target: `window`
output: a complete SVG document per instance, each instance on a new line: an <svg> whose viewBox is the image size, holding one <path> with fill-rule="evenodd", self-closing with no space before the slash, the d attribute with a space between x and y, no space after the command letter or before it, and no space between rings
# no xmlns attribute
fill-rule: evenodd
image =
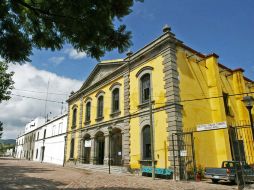
<svg viewBox="0 0 254 190"><path fill-rule="evenodd" d="M223 91L223 98L225 110L226 115L230 115L230 111L228 101L228 93L224 93Z"/></svg>
<svg viewBox="0 0 254 190"><path fill-rule="evenodd" d="M99 96L98 101L97 114L97 118L102 118L103 116L103 100L104 100L103 96Z"/></svg>
<svg viewBox="0 0 254 190"><path fill-rule="evenodd" d="M39 140L39 131L37 134L37 140Z"/></svg>
<svg viewBox="0 0 254 190"><path fill-rule="evenodd" d="M115 113L113 112L118 112L119 110L119 88L117 88L113 90L112 95L112 112Z"/></svg>
<svg viewBox="0 0 254 190"><path fill-rule="evenodd" d="M36 160L38 156L38 147L36 150Z"/></svg>
<svg viewBox="0 0 254 190"><path fill-rule="evenodd" d="M74 156L74 139L71 140L70 153L70 158L73 158Z"/></svg>
<svg viewBox="0 0 254 190"><path fill-rule="evenodd" d="M145 126L143 129L142 133L143 147L143 159L146 160L151 160L151 141L150 130L150 126Z"/></svg>
<svg viewBox="0 0 254 190"><path fill-rule="evenodd" d="M91 113L91 102L88 102L86 105L86 112L85 121L88 122L89 122L91 118L90 119Z"/></svg>
<svg viewBox="0 0 254 190"><path fill-rule="evenodd" d="M74 108L73 111L72 123L72 127L75 128L76 126L77 112L77 108Z"/></svg>
<svg viewBox="0 0 254 190"><path fill-rule="evenodd" d="M140 80L141 80L141 103L147 103L149 101L150 91L150 74L146 74L142 76Z"/></svg>
<svg viewBox="0 0 254 190"><path fill-rule="evenodd" d="M45 140L46 136L46 129L44 129L44 133L43 137Z"/></svg>
<svg viewBox="0 0 254 190"><path fill-rule="evenodd" d="M62 129L63 123L61 123L63 122L59 123L58 134L61 134L62 133Z"/></svg>
<svg viewBox="0 0 254 190"><path fill-rule="evenodd" d="M53 126L52 129L52 136L56 135L55 132L55 130L56 126Z"/></svg>

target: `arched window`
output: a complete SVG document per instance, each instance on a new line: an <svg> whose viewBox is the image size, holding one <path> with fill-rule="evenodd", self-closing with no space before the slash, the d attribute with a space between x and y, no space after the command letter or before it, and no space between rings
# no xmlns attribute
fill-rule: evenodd
<svg viewBox="0 0 254 190"><path fill-rule="evenodd" d="M88 122L90 121L91 117L91 102L87 102L86 105L86 110L85 121Z"/></svg>
<svg viewBox="0 0 254 190"><path fill-rule="evenodd" d="M115 88L112 93L112 113L120 111L119 110L119 88Z"/></svg>
<svg viewBox="0 0 254 190"><path fill-rule="evenodd" d="M142 131L143 148L143 159L146 160L151 160L151 141L150 130L150 126L148 125L144 127Z"/></svg>
<svg viewBox="0 0 254 190"><path fill-rule="evenodd" d="M150 91L150 74L145 74L141 77L140 81L141 83L141 94L140 92L141 98L141 103L147 103L149 101Z"/></svg>
<svg viewBox="0 0 254 190"><path fill-rule="evenodd" d="M104 100L103 96L99 96L97 104L97 118L102 118L103 116L103 108Z"/></svg>
<svg viewBox="0 0 254 190"><path fill-rule="evenodd" d="M72 128L75 128L76 127L77 113L77 108L74 108L73 110L72 123Z"/></svg>
<svg viewBox="0 0 254 190"><path fill-rule="evenodd" d="M74 156L74 139L71 140L70 151L70 158L72 159Z"/></svg>

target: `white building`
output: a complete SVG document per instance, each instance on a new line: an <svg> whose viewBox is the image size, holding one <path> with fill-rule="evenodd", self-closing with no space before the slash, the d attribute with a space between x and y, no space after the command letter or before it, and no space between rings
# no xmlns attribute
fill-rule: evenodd
<svg viewBox="0 0 254 190"><path fill-rule="evenodd" d="M37 117L37 118L26 124L24 132L17 137L16 141L15 156L16 158L25 159L25 158L30 160L33 156L33 152L34 146L33 148L35 137L34 139L35 134L34 131L38 128L44 123L45 123L45 119L41 117Z"/></svg>
<svg viewBox="0 0 254 190"><path fill-rule="evenodd" d="M33 160L43 162L45 162L57 164L63 164L64 158L65 138L67 127L67 114L64 114L46 123L38 129L36 131L37 134L35 142Z"/></svg>
<svg viewBox="0 0 254 190"><path fill-rule="evenodd" d="M66 132L67 128L67 113L54 118L45 123L45 118L43 122L37 121L33 123L31 127L31 122L25 126L25 133L19 136L16 141L16 158L32 160L36 161L52 163L57 164L63 164L64 159L65 139Z"/></svg>

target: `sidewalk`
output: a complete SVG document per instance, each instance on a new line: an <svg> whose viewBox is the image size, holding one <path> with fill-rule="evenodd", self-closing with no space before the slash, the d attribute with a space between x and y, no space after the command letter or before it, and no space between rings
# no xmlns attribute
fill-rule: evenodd
<svg viewBox="0 0 254 190"><path fill-rule="evenodd" d="M213 184L209 181L199 182L176 182L172 180L157 179L153 181L151 178L126 174L109 174L102 172L95 172L84 169L77 169L69 167L65 167L49 164L23 160L19 160L7 158L0 158L0 190L15 189L64 189L101 190L153 190L151 189L160 190L193 190L197 189L204 190L228 190L237 189L236 186L229 183Z"/></svg>

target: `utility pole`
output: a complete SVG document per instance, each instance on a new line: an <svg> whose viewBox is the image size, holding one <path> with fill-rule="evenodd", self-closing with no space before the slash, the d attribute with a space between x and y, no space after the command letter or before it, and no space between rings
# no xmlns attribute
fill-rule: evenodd
<svg viewBox="0 0 254 190"><path fill-rule="evenodd" d="M151 151L152 167L152 178L154 181L155 177L155 170L154 155L154 144L153 135L154 137L153 133L153 129L152 114L152 105L151 94L151 90L150 88L149 103L150 119L150 131L151 147Z"/></svg>

